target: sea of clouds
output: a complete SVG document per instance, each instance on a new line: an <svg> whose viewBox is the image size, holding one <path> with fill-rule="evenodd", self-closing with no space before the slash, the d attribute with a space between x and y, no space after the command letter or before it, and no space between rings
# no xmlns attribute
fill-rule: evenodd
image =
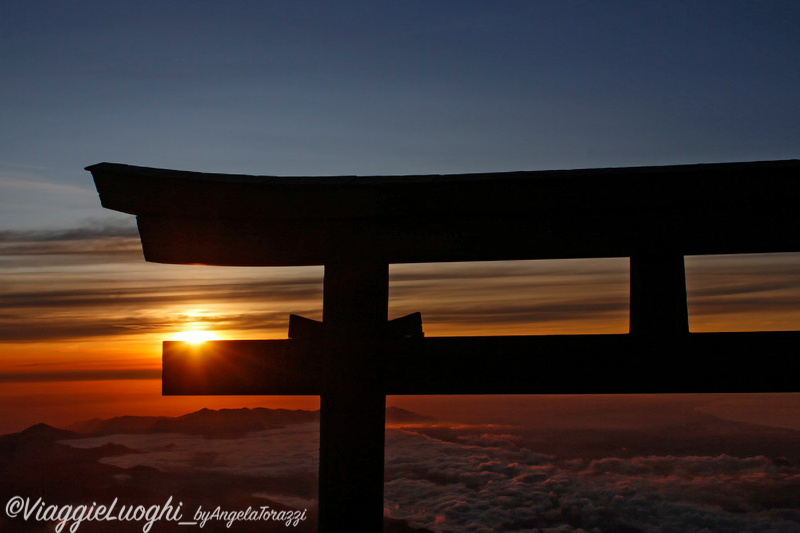
<svg viewBox="0 0 800 533"><path fill-rule="evenodd" d="M649 533L800 532L800 504L793 509L769 509L770 495L780 495L800 487L800 472L797 468L777 465L766 457L646 457L561 460L519 447L516 436L486 434L479 441L445 442L409 431L390 431L388 435L385 496L388 514L438 532L540 531L544 533L590 532Z"/></svg>
<svg viewBox="0 0 800 533"><path fill-rule="evenodd" d="M439 533L460 532L622 533L800 533L800 504L794 503L792 495L800 496L800 468L765 457L652 456L627 458L563 459L529 450L516 435L488 431L481 436L467 435L450 442L428 436L418 428L387 428L385 511L387 515ZM240 439L214 439L201 436L169 434L147 435L115 435L69 441L72 446L93 447L112 442L136 449L138 453L105 458L101 461L125 468L141 465L175 473L212 472L241 476L285 479L316 476L318 456L318 426L312 423L253 433ZM268 496L288 504L311 503L289 492L282 494L272 488Z"/></svg>

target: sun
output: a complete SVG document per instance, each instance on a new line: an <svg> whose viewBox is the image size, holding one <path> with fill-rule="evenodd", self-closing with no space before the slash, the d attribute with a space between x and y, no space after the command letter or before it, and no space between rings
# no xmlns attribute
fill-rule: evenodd
<svg viewBox="0 0 800 533"><path fill-rule="evenodd" d="M200 330L192 330L175 333L172 338L177 341L183 341L198 344L208 341L218 340L221 338L215 333L210 331Z"/></svg>

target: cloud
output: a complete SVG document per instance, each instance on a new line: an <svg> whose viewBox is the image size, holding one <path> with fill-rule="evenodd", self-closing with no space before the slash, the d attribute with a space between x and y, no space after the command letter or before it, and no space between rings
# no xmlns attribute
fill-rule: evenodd
<svg viewBox="0 0 800 533"><path fill-rule="evenodd" d="M487 329L516 328L518 334L527 327L533 330L540 326L581 330L589 325L627 330L628 290L628 260L624 258L609 259L542 261L516 261L422 265L397 265L392 267L390 287L391 295L390 305L399 314L422 310L424 322L432 331L446 329L448 335L458 330L474 330L476 325Z"/></svg>
<svg viewBox="0 0 800 533"><path fill-rule="evenodd" d="M84 302L81 307L62 306L68 311L68 317L49 314L56 306L42 310L42 306L27 305L37 309L37 314L28 313L24 315L8 314L0 315L0 342L38 342L129 335L140 333L179 331L183 329L196 327L199 323L208 329L246 331L261 331L280 330L284 336L288 328L289 314L286 310L266 311L252 310L234 314L218 313L211 316L198 317L179 313L172 314L167 310L159 309L155 302L151 301L152 312L126 313L118 311L115 306L98 303L91 305ZM184 302L188 306L193 301L200 301L206 304L215 302L214 298L206 298L196 293L182 299L160 299L155 301L168 305ZM297 307L292 310L306 316L315 316L319 309L307 308L303 302L301 307ZM122 306L123 310L129 309L129 305Z"/></svg>
<svg viewBox="0 0 800 533"><path fill-rule="evenodd" d="M133 261L141 261L143 257L137 229L134 224L126 224L106 222L97 222L89 226L55 230L20 231L16 230L0 231L0 275L14 268L33 268L51 266L56 263L60 265L89 265L98 263L103 264Z"/></svg>
<svg viewBox="0 0 800 533"><path fill-rule="evenodd" d="M17 165L0 162L0 190L5 189L10 192L17 191L23 191L38 195L45 194L64 197L65 195L84 196L88 188L69 184L54 180L43 179L40 174L53 172L53 169L28 165Z"/></svg>
<svg viewBox="0 0 800 533"><path fill-rule="evenodd" d="M105 225L97 225L93 227L79 227L60 230L0 231L0 244L37 243L60 242L73 242L102 239L138 238L138 231L134 225L109 224Z"/></svg>
<svg viewBox="0 0 800 533"><path fill-rule="evenodd" d="M592 475L599 475L618 474L645 478L650 477L671 477L685 479L695 479L699 477L730 476L740 476L750 474L773 473L778 470L768 458L761 456L746 458L737 458L725 455L714 457L697 457L693 456L681 457L665 456L637 457L629 459L607 458L591 461L583 472Z"/></svg>
<svg viewBox="0 0 800 533"><path fill-rule="evenodd" d="M130 225L97 221L87 226L61 230L0 232L0 281L4 286L0 307L0 342L36 342L122 335L180 328L201 324L210 327L239 330L287 328L289 312L318 318L321 311L322 269L273 270L233 269L146 264L143 260L136 227ZM202 313L188 313L190 307L210 310Z"/></svg>
<svg viewBox="0 0 800 533"><path fill-rule="evenodd" d="M531 324L551 322L576 321L592 318L600 318L627 317L628 303L618 299L588 298L577 302L573 301L559 302L538 302L534 301L526 304L513 304L495 305L487 304L470 306L466 308L443 308L423 316L428 320L446 322L452 324L458 323L465 324L490 324L494 323L513 324Z"/></svg>
<svg viewBox="0 0 800 533"><path fill-rule="evenodd" d="M800 532L800 512L783 510L763 504L775 493L800 490L800 472L796 467L778 466L766 457L662 457L606 458L593 461L577 460L565 461L520 448L513 436L483 436L480 446L440 441L420 434L392 432L388 436L387 459L386 507L389 515L438 532L474 531L657 532L669 531L702 532Z"/></svg>
<svg viewBox="0 0 800 533"><path fill-rule="evenodd" d="M409 429L387 429L385 471L385 514L440 533L471 532L547 532L662 533L666 531L732 533L800 533L800 510L792 497L800 492L800 468L762 456L747 457L717 456L647 456L567 460L529 450L514 433L490 432L449 443ZM291 480L315 478L318 461L318 425L307 424L253 433L241 439L219 439L173 434L139 435L116 435L69 441L71 446L94 447L112 442L134 448L138 453L105 458L103 462L126 468L145 465L166 472L186 474L197 471L270 480L269 498L302 498L306 507L308 496L280 486L295 487Z"/></svg>
<svg viewBox="0 0 800 533"><path fill-rule="evenodd" d="M82 226L60 230L0 231L0 279L6 287L0 300L0 341L23 342L113 336L180 328L192 323L233 330L285 330L289 312L320 319L322 295L322 269L252 269L145 264L133 222L95 220ZM421 310L428 336L460 334L498 334L628 331L628 263L626 257L602 260L524 261L392 266L390 312L393 317ZM782 312L784 316L797 308L794 281L800 282L797 254L781 254L721 260L701 258L690 261L690 311L695 323L743 313ZM203 316L185 316L175 307L192 306L213 309ZM758 277L741 275L741 265L761 273ZM723 273L723 282L711 274Z"/></svg>
<svg viewBox="0 0 800 533"><path fill-rule="evenodd" d="M10 292L6 294L0 308L60 308L79 309L87 307L102 307L107 308L154 307L181 302L200 301L204 302L275 301L279 302L311 299L317 297L321 298L320 282L316 279L299 278L291 281L281 280L265 280L261 282L242 282L221 280L217 283L202 283L194 284L176 279L173 286L167 286L155 281L142 280L140 285L109 287L96 287L89 279L84 287L40 291L34 290Z"/></svg>
<svg viewBox="0 0 800 533"><path fill-rule="evenodd" d="M514 278L520 278L527 283L531 278L560 276L564 278L572 276L608 276L613 277L626 276L629 263L627 258L598 259L552 260L471 262L459 263L439 263L432 267L426 264L393 265L390 272L392 281L401 284L426 283L430 281L502 279L508 281Z"/></svg>
<svg viewBox="0 0 800 533"><path fill-rule="evenodd" d="M285 329L289 311L318 319L321 310L322 272L299 270L292 275L272 275L272 269L264 269L260 279L253 275L253 269L178 268L143 263L136 229L130 225L97 222L85 227L47 231L7 231L0 234L0 275L13 283L14 290L6 292L0 304L0 340L17 342L105 336L177 327L184 322L207 320L207 324L236 330ZM475 325L513 327L528 324L606 320L626 321L627 300L612 293L622 286L617 262L570 261L566 262L502 262L485 265L466 264L401 266L393 274L393 316L405 315L404 302L412 301L413 311L422 309L426 325L446 324L454 328L470 328ZM175 315L174 304L237 307L240 313L215 311L215 317L183 319ZM59 279L53 279L50 270L55 261L60 265ZM532 284L540 293L529 299ZM577 301L576 292L588 292Z"/></svg>
<svg viewBox="0 0 800 533"><path fill-rule="evenodd" d="M137 379L161 379L161 369L143 368L135 368L133 369L74 370L52 371L12 371L0 372L0 383L56 382L61 381L87 381L120 379L124 380Z"/></svg>
<svg viewBox="0 0 800 533"><path fill-rule="evenodd" d="M64 441L71 446L82 448L93 448L110 443L119 444L135 449L138 453L103 458L101 462L124 468L147 466L166 472L186 474L196 471L246 477L283 478L304 477L316 477L318 468L319 424L293 424L282 428L253 432L242 438L210 438L202 436L178 434L123 434Z"/></svg>
<svg viewBox="0 0 800 533"><path fill-rule="evenodd" d="M699 316L719 315L746 312L752 313L759 312L785 313L793 310L798 311L797 299L800 292L800 255L793 253L783 254L747 254L735 256L709 256L691 257L686 259L688 292L690 304L690 313Z"/></svg>

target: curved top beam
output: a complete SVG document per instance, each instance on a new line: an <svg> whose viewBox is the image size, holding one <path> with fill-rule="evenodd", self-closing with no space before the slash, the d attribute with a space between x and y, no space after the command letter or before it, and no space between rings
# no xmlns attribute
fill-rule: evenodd
<svg viewBox="0 0 800 533"><path fill-rule="evenodd" d="M795 213L800 202L800 160L739 163L449 175L288 177L200 173L104 163L89 166L104 207L137 216L146 260L158 262L230 265L303 265L353 261L430 262L624 256L652 251L698 254L800 251L800 224Z"/></svg>

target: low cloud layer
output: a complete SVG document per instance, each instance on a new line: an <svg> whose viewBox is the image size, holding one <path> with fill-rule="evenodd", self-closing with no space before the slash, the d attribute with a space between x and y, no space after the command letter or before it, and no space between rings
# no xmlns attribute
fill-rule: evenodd
<svg viewBox="0 0 800 533"><path fill-rule="evenodd" d="M391 432L387 452L386 511L390 515L439 532L537 531L553 533L584 532L657 533L678 531L690 533L738 533L744 531L755 533L800 532L800 510L794 502L780 501L779 494L796 493L800 490L800 471L796 467L778 466L766 457L644 457L563 461L518 447L514 439L495 436L491 446L445 442L409 432Z"/></svg>
<svg viewBox="0 0 800 533"><path fill-rule="evenodd" d="M514 432L489 430L480 436L470 432L451 442L425 435L417 429L387 429L385 515L437 532L638 533L684 532L689 533L800 533L800 509L796 498L800 493L800 468L788 462L761 456L637 456L626 458L567 459L536 452L524 446ZM254 433L243 439L213 439L181 435L119 435L72 441L72 446L93 447L112 442L137 449L139 453L106 458L102 461L127 468L142 465L177 474L198 471L270 479L271 497L298 498L289 490L283 492L273 481L316 477L318 434L316 425L299 425L277 430Z"/></svg>
<svg viewBox="0 0 800 533"><path fill-rule="evenodd" d="M97 261L116 262L136 258L141 259L142 255L138 232L134 224L119 224L99 223L90 226L55 230L22 231L16 230L0 231L0 256L5 266L29 266L34 267L63 259L55 259L51 256L71 256L73 263L89 263Z"/></svg>
<svg viewBox="0 0 800 533"><path fill-rule="evenodd" d="M319 432L318 424L295 424L282 428L251 433L246 438L211 438L195 435L173 434L132 434L104 436L68 442L72 447L91 448L111 443L118 444L137 450L141 453L104 458L102 462L125 468L148 466L162 471L182 474L196 471L240 476L272 478L312 477L317 475Z"/></svg>

